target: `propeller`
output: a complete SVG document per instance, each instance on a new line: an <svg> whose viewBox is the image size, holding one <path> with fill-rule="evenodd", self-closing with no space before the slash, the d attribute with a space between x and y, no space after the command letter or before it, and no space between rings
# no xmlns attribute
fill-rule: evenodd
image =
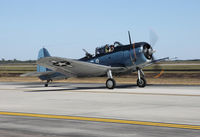
<svg viewBox="0 0 200 137"><path fill-rule="evenodd" d="M131 46L133 46L133 47L134 60L132 59L131 52L130 55L132 62L136 62L136 57L137 59L136 54L135 47L135 43L132 44L131 38L130 31L128 31L129 40L130 46L130 52L131 50Z"/></svg>
<svg viewBox="0 0 200 137"><path fill-rule="evenodd" d="M151 29L149 32L150 45L153 47L155 46L158 40L158 36L157 36L156 32Z"/></svg>
<svg viewBox="0 0 200 137"><path fill-rule="evenodd" d="M128 31L128 33L130 45L132 44L130 33L130 31Z"/></svg>
<svg viewBox="0 0 200 137"><path fill-rule="evenodd" d="M158 40L158 36L155 31L151 29L149 32L149 36L150 44L152 47L156 47L155 46ZM164 68L163 70L162 66L157 63L155 63L155 66L154 64L152 68L156 74L154 77L155 78L159 78L164 72ZM154 52L149 52L150 55L152 55L152 61L157 59L155 57L153 54L155 51L156 50L150 50ZM157 73L158 72L160 73Z"/></svg>

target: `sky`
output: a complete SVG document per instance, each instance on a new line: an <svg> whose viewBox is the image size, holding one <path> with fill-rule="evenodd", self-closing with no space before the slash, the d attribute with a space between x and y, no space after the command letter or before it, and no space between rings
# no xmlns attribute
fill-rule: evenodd
<svg viewBox="0 0 200 137"><path fill-rule="evenodd" d="M76 59L84 56L83 48L92 53L94 53L96 47L107 44L111 44L118 41L124 44L129 44L127 30L131 32L132 41L137 42L145 41L146 42L150 42L149 31L153 30L159 38L156 44L153 48L156 50L155 56L158 58L167 57L178 57L178 59L200 59L200 0L118 0L0 0L0 58L9 59L27 60L32 59L32 60L37 59L37 55L40 48L44 47L47 48L52 56L56 56Z"/></svg>

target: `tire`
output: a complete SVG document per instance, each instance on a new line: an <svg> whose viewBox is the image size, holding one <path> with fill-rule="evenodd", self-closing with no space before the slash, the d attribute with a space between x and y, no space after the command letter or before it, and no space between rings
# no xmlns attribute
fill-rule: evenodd
<svg viewBox="0 0 200 137"><path fill-rule="evenodd" d="M47 83L43 86L48 87L48 84Z"/></svg>
<svg viewBox="0 0 200 137"><path fill-rule="evenodd" d="M137 86L142 88L146 86L146 82L145 78L141 77L141 80L138 79L137 82Z"/></svg>
<svg viewBox="0 0 200 137"><path fill-rule="evenodd" d="M109 89L114 89L116 85L116 83L114 79L109 78L106 82L106 87Z"/></svg>

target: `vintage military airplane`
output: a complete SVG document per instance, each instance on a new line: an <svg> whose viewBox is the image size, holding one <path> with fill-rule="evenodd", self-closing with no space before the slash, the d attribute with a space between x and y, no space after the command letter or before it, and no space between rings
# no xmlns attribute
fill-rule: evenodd
<svg viewBox="0 0 200 137"><path fill-rule="evenodd" d="M154 59L153 54L156 50L153 50L152 46L146 42L131 43L131 39L130 34L128 31L129 36L129 40L130 44L126 45L121 44L120 42L116 42L112 45L106 45L101 47L97 47L94 55L91 54L84 50L86 52L86 56L80 59L72 59L57 57L51 57L48 51L43 47L39 52L37 64L38 64L37 68L37 72L28 73L21 76L38 76L42 80L46 80L45 87L47 87L49 82L56 79L65 79L71 77L95 77L100 76L107 75L108 78L106 82L106 86L109 90L115 88L116 84L115 80L113 78L113 74L119 74L130 73L136 70L138 76L137 83L138 87L146 87L146 81L142 69L147 66L151 65L157 62L168 60L170 58L164 58L156 60Z"/></svg>

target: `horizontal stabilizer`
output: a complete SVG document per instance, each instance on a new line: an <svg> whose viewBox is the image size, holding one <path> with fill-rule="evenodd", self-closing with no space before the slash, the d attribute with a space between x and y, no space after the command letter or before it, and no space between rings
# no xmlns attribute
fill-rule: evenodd
<svg viewBox="0 0 200 137"><path fill-rule="evenodd" d="M26 73L19 76L24 77L37 77L45 75L46 77L46 75L50 75L56 72L52 71L48 71L46 72L34 72Z"/></svg>

